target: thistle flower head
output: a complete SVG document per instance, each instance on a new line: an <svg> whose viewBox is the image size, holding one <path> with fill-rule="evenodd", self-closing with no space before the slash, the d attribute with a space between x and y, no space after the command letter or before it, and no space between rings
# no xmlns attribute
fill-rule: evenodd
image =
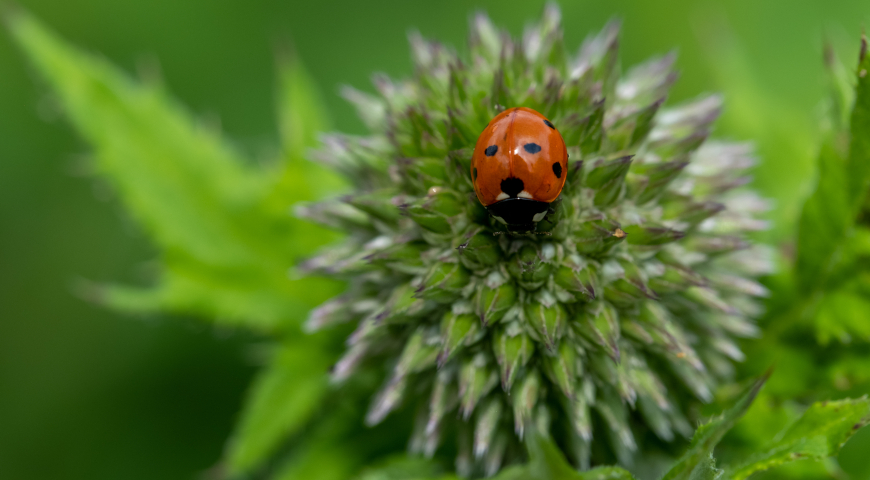
<svg viewBox="0 0 870 480"><path fill-rule="evenodd" d="M376 96L348 88L344 92L372 133L366 136L329 135L316 157L346 175L357 189L345 198L301 207L298 214L348 233L344 242L303 263L304 270L348 280L348 292L313 311L307 324L311 331L350 321L357 325L332 373L338 383L364 368L385 371L385 381L373 398L366 420L375 425L401 405L418 411L410 449L433 456L447 432L457 435L459 474L493 474L507 462L522 459L521 439L529 426L554 435L579 468L615 458L629 464L641 438L656 436L663 442L692 432L688 413L693 402L710 400L714 386L732 373L732 362L743 358L734 338L757 333L751 319L760 310L753 298L766 293L752 278L768 271L770 261L742 235L765 225L752 216L766 207L762 200L743 187L753 160L750 146L707 140L720 108L720 97L710 96L670 108L663 104L675 78L673 54L653 59L619 75L617 23L587 39L573 57L563 46L559 11L552 5L519 41L496 29L483 14L473 18L467 55L459 56L440 44L410 35L416 75L405 82L375 76ZM503 229L476 199L469 174L472 150L481 131L497 113L517 105L532 108L549 118L564 138L570 158L563 193L537 229L550 235L493 235Z"/></svg>

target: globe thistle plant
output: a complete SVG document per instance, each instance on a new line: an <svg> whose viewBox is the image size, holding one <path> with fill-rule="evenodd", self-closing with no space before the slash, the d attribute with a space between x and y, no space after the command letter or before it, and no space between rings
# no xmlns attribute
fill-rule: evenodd
<svg viewBox="0 0 870 480"><path fill-rule="evenodd" d="M415 76L402 82L375 76L376 96L348 88L344 91L371 132L368 136L328 135L316 157L350 178L356 190L345 198L299 207L299 215L348 233L343 243L302 264L304 271L348 280L348 291L313 311L306 326L312 331L350 322L357 325L331 375L339 384L365 368L385 372L383 386L374 395L365 421L373 426L401 406L417 411L409 448L433 456L448 435L457 435L457 469L460 474L491 474L523 457L522 438L530 428L553 437L580 469L615 458L628 465L645 437L667 441L692 434L692 405L710 400L715 386L729 376L742 355L734 339L757 334L752 319L760 310L754 298L766 293L752 278L768 271L770 261L743 236L765 225L752 216L765 208L763 200L743 187L754 158L748 145L707 140L720 109L720 97L709 96L675 107L664 106L668 90L676 79L673 54L653 59L619 75L617 23L584 41L575 57L565 53L558 9L551 6L519 41L496 29L483 14L473 18L467 57L412 34ZM505 232L474 196L470 171L471 153L479 134L496 114L517 105L532 108L549 118L564 138L570 158L565 187L534 235Z"/></svg>

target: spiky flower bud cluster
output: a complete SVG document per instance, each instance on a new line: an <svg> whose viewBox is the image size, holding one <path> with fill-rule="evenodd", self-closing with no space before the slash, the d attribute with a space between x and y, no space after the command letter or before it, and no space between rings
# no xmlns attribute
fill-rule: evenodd
<svg viewBox="0 0 870 480"><path fill-rule="evenodd" d="M711 391L742 357L734 338L756 334L757 297L766 291L751 278L767 271L770 263L759 249L751 248L742 234L765 226L752 216L766 207L760 198L741 187L753 162L749 146L707 140L721 101L714 95L669 109L662 105L675 78L672 55L651 60L619 76L616 23L585 41L575 57L565 54L558 10L549 6L539 24L529 27L520 42L497 30L483 14L473 19L467 58L413 34L411 40L416 73L413 80L399 82L376 76L377 97L349 89L344 92L372 133L368 136L329 135L317 156L351 179L357 191L342 199L300 207L300 215L348 233L345 242L304 263L305 271L348 279L348 292L313 311L307 325L312 331L347 321L358 324L332 374L339 383L363 368L388 369L382 388L374 394L366 422L376 424L402 404L419 412L410 443L412 450L433 456L447 432L458 435L457 471L464 475L493 474L506 463L523 459L521 437L530 424L553 435L579 468L614 458L629 464L641 438L656 436L663 441L691 433L690 405L711 399ZM550 118L568 145L570 163L566 185L553 213L538 225L538 234L505 234L474 196L469 171L473 145L490 119L507 107L528 106Z"/></svg>

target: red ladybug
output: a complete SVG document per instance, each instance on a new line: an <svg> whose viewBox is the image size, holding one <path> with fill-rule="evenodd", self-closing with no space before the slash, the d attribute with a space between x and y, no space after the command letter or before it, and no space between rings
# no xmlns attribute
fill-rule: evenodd
<svg viewBox="0 0 870 480"><path fill-rule="evenodd" d="M492 216L506 225L509 231L534 231L536 222L542 221L548 210L550 203L557 199L565 183L568 156L564 140L551 122L538 112L523 106L503 111L492 120L480 135L475 147L471 164L472 181L478 198Z"/></svg>

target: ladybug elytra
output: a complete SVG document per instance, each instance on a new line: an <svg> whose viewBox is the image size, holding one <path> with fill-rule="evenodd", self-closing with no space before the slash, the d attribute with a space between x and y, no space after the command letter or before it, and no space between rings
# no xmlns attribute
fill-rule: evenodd
<svg viewBox="0 0 870 480"><path fill-rule="evenodd" d="M478 199L494 218L507 226L508 231L534 231L536 223L545 218L551 203L557 199L565 183L568 155L564 141L552 123L541 114L529 108L518 107L505 110L492 119L479 137L472 156L471 169L472 180Z"/></svg>

